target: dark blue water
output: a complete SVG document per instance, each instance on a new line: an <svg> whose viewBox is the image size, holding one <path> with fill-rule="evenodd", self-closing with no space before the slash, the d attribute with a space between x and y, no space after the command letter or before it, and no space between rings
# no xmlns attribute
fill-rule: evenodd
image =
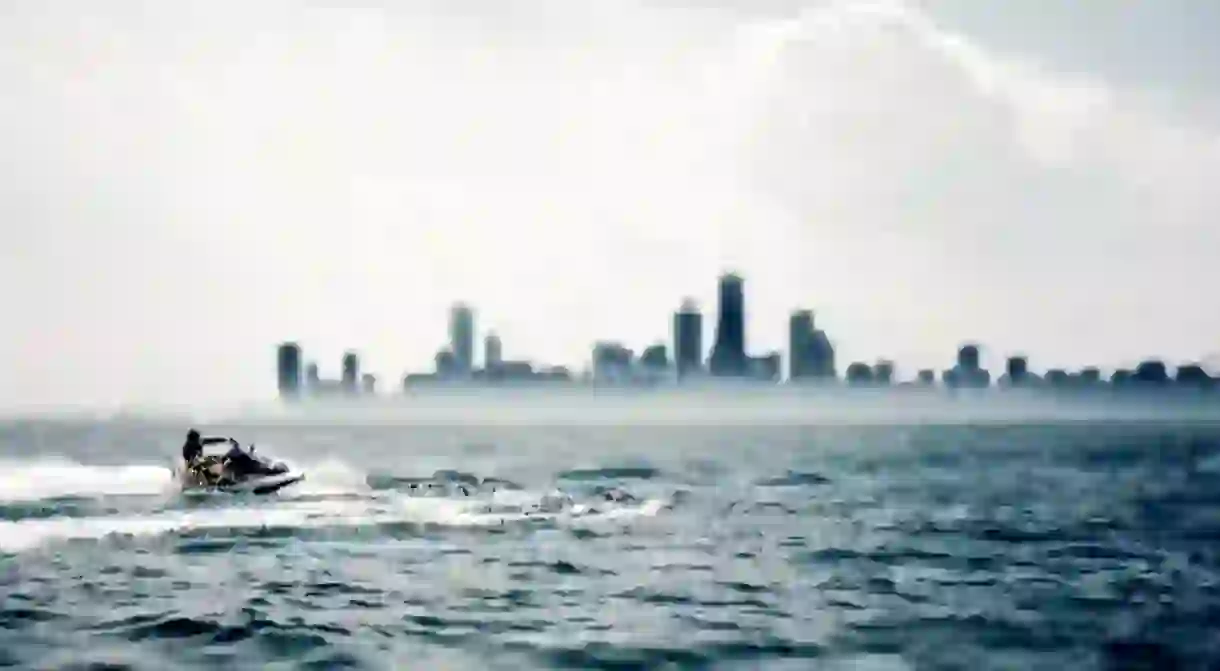
<svg viewBox="0 0 1220 671"><path fill-rule="evenodd" d="M237 435L309 472L306 483L271 497L185 497L171 489L168 464L185 430L180 424L128 422L8 423L0 427L0 664L20 668L407 668L1220 669L1220 429L1214 425L1086 423L917 426L374 427L250 424L203 429Z"/></svg>

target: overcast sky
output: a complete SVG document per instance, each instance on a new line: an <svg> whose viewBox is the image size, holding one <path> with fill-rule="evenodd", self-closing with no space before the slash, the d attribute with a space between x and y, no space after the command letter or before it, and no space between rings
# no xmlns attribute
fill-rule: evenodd
<svg viewBox="0 0 1220 671"><path fill-rule="evenodd" d="M6 314L0 329L0 405L229 400L273 395L275 343L297 339L331 376L348 346L391 386L405 369L427 369L446 336L447 305L460 298L478 307L477 327L500 332L507 357L583 366L595 338L619 339L636 348L669 336L670 313L688 294L713 311L716 275L731 268L746 276L749 349L784 348L787 311L809 306L838 347L841 360L895 358L904 378L922 366L946 367L965 338L985 343L985 363L997 368L1007 353L1026 352L1035 366L1130 365L1145 354L1195 361L1220 351L1220 127L1220 49L1213 37L1220 10L1212 1L804 2L797 0L432 0L346 10L304 0L269 0L259 3L9 0L0 11L0 290Z"/></svg>

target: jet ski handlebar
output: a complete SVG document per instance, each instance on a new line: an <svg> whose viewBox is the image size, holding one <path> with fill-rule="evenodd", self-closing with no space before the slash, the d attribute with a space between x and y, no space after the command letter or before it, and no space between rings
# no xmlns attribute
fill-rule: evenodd
<svg viewBox="0 0 1220 671"><path fill-rule="evenodd" d="M240 441L233 437L228 437L228 443L233 447L240 449L241 445ZM249 445L248 450L252 454L255 450L255 446L253 443Z"/></svg>

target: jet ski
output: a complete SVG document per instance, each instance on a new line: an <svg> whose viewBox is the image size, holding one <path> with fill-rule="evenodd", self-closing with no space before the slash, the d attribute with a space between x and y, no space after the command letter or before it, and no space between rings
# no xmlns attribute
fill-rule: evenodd
<svg viewBox="0 0 1220 671"><path fill-rule="evenodd" d="M245 451L235 444L225 455L204 455L189 466L178 472L179 480L184 491L216 491L230 493L268 494L303 480L304 474L292 470L282 462L273 462L265 457L255 456L253 444Z"/></svg>

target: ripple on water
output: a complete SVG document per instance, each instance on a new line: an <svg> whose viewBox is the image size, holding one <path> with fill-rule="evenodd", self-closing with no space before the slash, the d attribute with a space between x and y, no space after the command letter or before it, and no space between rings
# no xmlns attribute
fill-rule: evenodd
<svg viewBox="0 0 1220 671"><path fill-rule="evenodd" d="M240 668L278 663L295 668L759 668L900 669L927 668L1207 668L1220 649L1220 554L1215 551L1214 477L1187 473L1190 460L1145 453L1132 444L1175 445L1155 438L1124 440L1111 460L1103 438L1089 436L1086 453L1047 448L1059 430L969 429L840 430L815 436L807 449L791 436L769 442L766 432L737 436L742 444L776 446L768 457L736 461L689 445L667 459L665 444L691 439L678 431L650 443L648 460L619 453L584 468L513 464L511 487L469 465L440 463L326 488L260 499L182 500L147 494L53 496L0 503L0 573L0 663L26 668ZM469 456L508 455L498 446Z"/></svg>

